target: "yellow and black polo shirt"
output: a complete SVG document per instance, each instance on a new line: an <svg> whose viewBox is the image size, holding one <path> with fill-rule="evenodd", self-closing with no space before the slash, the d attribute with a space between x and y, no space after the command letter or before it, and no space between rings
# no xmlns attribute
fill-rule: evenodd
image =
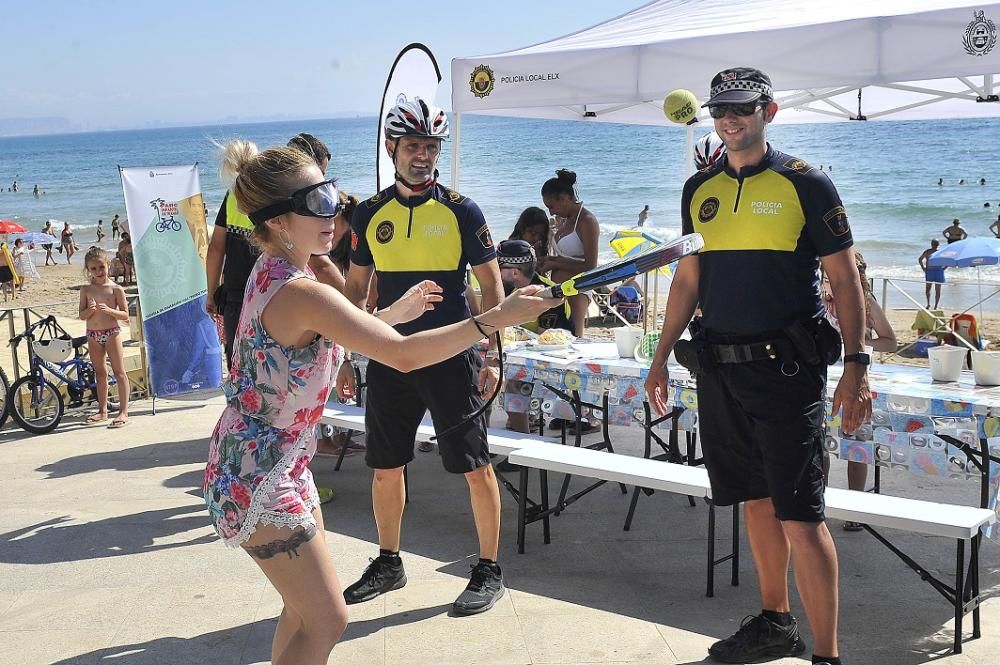
<svg viewBox="0 0 1000 665"><path fill-rule="evenodd" d="M759 165L742 169L739 174L731 170L725 158L687 179L682 196L682 232L701 232L706 244L699 254L699 298L705 327L722 334L749 335L780 330L794 319L806 320L822 316L823 308L819 293L818 259L850 247L854 243L846 213L834 185L825 174L801 160L768 147L766 155Z"/></svg>
<svg viewBox="0 0 1000 665"><path fill-rule="evenodd" d="M393 185L358 205L353 217L351 262L363 266L374 265L378 279L378 307L388 307L411 287L425 279L433 280L443 288L443 301L414 321L396 326L400 333L405 334L436 328L466 319L470 314L465 296L467 266L482 264L495 259L496 255L488 226L480 209L474 201L438 184L425 194L407 199Z"/></svg>

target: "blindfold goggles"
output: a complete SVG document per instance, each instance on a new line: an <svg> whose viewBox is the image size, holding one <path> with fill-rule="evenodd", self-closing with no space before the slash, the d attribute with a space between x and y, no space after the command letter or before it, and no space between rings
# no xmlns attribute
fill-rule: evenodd
<svg viewBox="0 0 1000 665"><path fill-rule="evenodd" d="M289 212L304 216L323 218L333 218L341 211L340 197L334 180L327 180L298 190L285 199L272 204L250 214L249 217L255 225L259 225L270 219Z"/></svg>
<svg viewBox="0 0 1000 665"><path fill-rule="evenodd" d="M737 116L742 117L746 117L754 114L758 108L762 107L761 102L756 101L739 104L722 104L709 107L710 116L714 119L719 119L724 118L727 112L731 111Z"/></svg>

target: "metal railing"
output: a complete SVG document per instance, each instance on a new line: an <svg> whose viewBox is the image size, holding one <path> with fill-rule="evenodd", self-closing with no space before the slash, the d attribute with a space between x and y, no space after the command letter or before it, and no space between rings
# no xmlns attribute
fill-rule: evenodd
<svg viewBox="0 0 1000 665"><path fill-rule="evenodd" d="M27 356L23 364L19 358L17 349L10 345L10 340L25 331L28 327L52 314L52 308L78 307L78 300L69 300L22 307L8 307L0 308L0 330L6 324L8 333L7 348L11 354L13 372L12 383L22 376L22 367L29 367ZM125 294L130 317L135 316L139 322L138 328L138 338L134 340L139 343L140 366L145 376L145 385L137 388L147 397L149 393L150 380L141 320L141 308L137 294ZM53 325L60 334L72 337L72 333L59 324L58 319Z"/></svg>
<svg viewBox="0 0 1000 665"><path fill-rule="evenodd" d="M920 280L901 278L873 277L868 279L875 294L875 280L881 280L881 297L879 303L884 311L888 311L888 299L890 287L914 305L915 309L925 313L934 323L935 327L931 330L929 334L947 333L952 334L957 343L971 350L979 350L976 345L954 331L951 326L951 322L954 317L964 315L979 307L982 313L981 304L1000 294L1000 288L993 284L988 285L993 291L985 297L981 297L975 302L958 313L948 316L939 316L936 311L924 306L904 289L900 284L910 284L925 287L927 282ZM944 288L957 285L970 286L981 286L981 283L973 281L952 281L939 286ZM890 355L897 355L915 346L918 341L916 341L899 348ZM980 320L978 333L981 338L981 331L984 321ZM980 319L984 318L981 313Z"/></svg>

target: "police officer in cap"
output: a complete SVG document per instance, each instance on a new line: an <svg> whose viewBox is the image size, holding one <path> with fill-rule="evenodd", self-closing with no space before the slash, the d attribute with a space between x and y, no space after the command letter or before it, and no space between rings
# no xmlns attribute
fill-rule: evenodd
<svg viewBox="0 0 1000 665"><path fill-rule="evenodd" d="M537 262L533 247L526 241L517 239L503 240L499 245L497 256L505 295L510 295L514 290L529 285L538 285L553 286L554 282L537 273ZM570 308L567 301L541 314L536 321L523 324L522 327L539 333L552 328L563 329L572 332L573 328L569 315Z"/></svg>
<svg viewBox="0 0 1000 665"><path fill-rule="evenodd" d="M778 111L769 77L759 70L743 67L721 71L712 81L708 108L727 151L716 164L695 174L684 185L681 214L683 233L701 232L706 244L699 254L681 259L671 286L668 311L646 385L649 401L658 412L665 413L668 375L666 361L670 352L696 373L700 430L705 461L716 505L744 504L746 527L760 583L763 608L733 635L712 645L708 652L715 661L742 663L799 655L806 649L790 611L787 578L789 561L794 555L796 583L813 632L813 663L840 665L837 637L838 607L838 565L835 545L824 521L824 487L822 467L827 365L840 351L839 339L825 327L817 270L822 263L838 304L845 352L843 373L833 397L833 413L842 409L842 431L851 433L872 415L867 376L868 355L863 352L865 308L848 219L834 185L823 172L768 145L765 129ZM701 327L690 344L677 342L698 306L702 311Z"/></svg>

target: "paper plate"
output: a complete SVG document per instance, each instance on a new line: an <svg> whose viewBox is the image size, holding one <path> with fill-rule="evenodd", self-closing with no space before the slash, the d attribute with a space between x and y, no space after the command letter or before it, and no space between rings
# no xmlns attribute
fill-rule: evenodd
<svg viewBox="0 0 1000 665"><path fill-rule="evenodd" d="M541 344L533 344L528 347L531 350L543 351L560 350L567 349L571 346L570 342L565 344L555 344L551 345Z"/></svg>

